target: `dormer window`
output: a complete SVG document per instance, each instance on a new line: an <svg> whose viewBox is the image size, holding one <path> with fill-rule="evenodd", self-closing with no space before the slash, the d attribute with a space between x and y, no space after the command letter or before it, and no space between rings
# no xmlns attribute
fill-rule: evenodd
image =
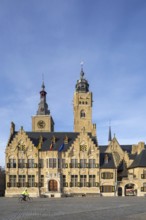
<svg viewBox="0 0 146 220"><path fill-rule="evenodd" d="M105 154L104 161L105 164L108 164L108 156L109 155Z"/></svg>
<svg viewBox="0 0 146 220"><path fill-rule="evenodd" d="M83 110L81 110L80 115L81 118L85 118L85 111Z"/></svg>

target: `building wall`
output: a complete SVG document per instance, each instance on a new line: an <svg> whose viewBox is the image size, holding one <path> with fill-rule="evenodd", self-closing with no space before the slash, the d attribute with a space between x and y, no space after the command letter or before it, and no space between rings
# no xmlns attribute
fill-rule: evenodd
<svg viewBox="0 0 146 220"><path fill-rule="evenodd" d="M7 185L6 192L6 196L15 196L21 193L27 186L29 190L29 193L33 196L39 196L40 194L44 194L49 195L49 181L56 180L58 185L56 193L60 193L60 195L82 193L82 194L91 193L100 193L99 182L99 150L95 144L92 141L86 132L82 132L66 152L60 152L51 150L45 151L41 151L38 146L34 146L27 136L24 130L21 129L11 143L7 146L6 151L6 179ZM35 186L33 187L28 187L28 182L28 176L34 176L34 180ZM54 168L50 168L49 163L49 159L53 158L56 160L56 164ZM25 176L25 183L23 187L20 186L19 176ZM72 176L77 176L77 184L73 187L71 182ZM93 176L95 182L93 187L89 186L89 177ZM10 184L10 177L16 176L15 186L11 186L14 184ZM28 168L28 160L33 160L34 164L34 168ZM77 167L72 168L71 160L77 159ZM19 166L20 160L25 160L25 165L23 168ZM44 182L43 186L39 186L41 176L44 176ZM81 187L81 177L85 177L86 183ZM93 167L89 167L89 160L94 161ZM17 165L11 165L9 161L14 161ZM81 168L81 161L79 160L84 160L83 168ZM63 177L65 176L66 181L63 184ZM40 165L40 161L43 161L43 166ZM59 164L62 161L64 161L64 165Z"/></svg>
<svg viewBox="0 0 146 220"><path fill-rule="evenodd" d="M1 166L0 168L0 196L4 196L5 192L5 171Z"/></svg>

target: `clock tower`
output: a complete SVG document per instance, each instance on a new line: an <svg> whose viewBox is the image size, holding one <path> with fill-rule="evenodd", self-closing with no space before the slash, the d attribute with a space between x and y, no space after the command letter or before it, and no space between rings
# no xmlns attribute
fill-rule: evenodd
<svg viewBox="0 0 146 220"><path fill-rule="evenodd" d="M50 114L50 111L48 109L48 104L46 102L46 96L47 92L45 90L45 86L43 81L42 86L42 90L40 92L40 101L38 105L38 107L37 114L34 116L32 116L32 131L37 131L37 132L41 131L46 132L53 132L54 130L54 123L53 119Z"/></svg>
<svg viewBox="0 0 146 220"><path fill-rule="evenodd" d="M80 78L81 79L77 80L75 93L74 94L73 104L74 110L74 132L80 132L84 129L87 133L88 132L92 133L93 136L96 136L96 124L92 124L92 102L93 104L92 96L92 92L89 91L89 86L88 81L84 78L84 74L83 67L81 67Z"/></svg>

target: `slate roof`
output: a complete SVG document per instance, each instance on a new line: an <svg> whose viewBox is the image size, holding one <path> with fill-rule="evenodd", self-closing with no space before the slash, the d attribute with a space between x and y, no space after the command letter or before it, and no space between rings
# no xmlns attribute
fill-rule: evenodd
<svg viewBox="0 0 146 220"><path fill-rule="evenodd" d="M65 144L62 150L62 151L66 151L72 144L78 136L81 133L75 132L26 132L27 135L35 146L37 147L39 144L41 136L42 138L42 145L40 150L42 151L46 151L50 150L50 144L51 146L53 135L55 138L55 143L53 143L53 147L52 150L54 151L58 151L60 147L63 143ZM88 133L88 135L96 146L97 146L97 142L96 137L93 137L91 133ZM64 142L64 140L66 136L68 139L68 143L65 143ZM15 132L15 133L11 139L12 142L12 140L18 132Z"/></svg>
<svg viewBox="0 0 146 220"><path fill-rule="evenodd" d="M135 159L137 155L138 154L128 154L130 160L135 160Z"/></svg>
<svg viewBox="0 0 146 220"><path fill-rule="evenodd" d="M126 151L131 154L132 149L132 145L120 145L123 151Z"/></svg>
<svg viewBox="0 0 146 220"><path fill-rule="evenodd" d="M123 159L118 168L118 177L127 177L128 176L128 172L126 164L124 160Z"/></svg>
<svg viewBox="0 0 146 220"><path fill-rule="evenodd" d="M109 169L107 168L115 169L116 167L114 162L113 155L110 153L100 153L100 168L105 168ZM106 154L107 154L108 158L108 163L105 163L104 159Z"/></svg>
<svg viewBox="0 0 146 220"><path fill-rule="evenodd" d="M26 133L31 140L35 146L38 146L41 135L43 137L42 148L41 146L41 151L46 151L50 150L50 144L51 146L53 135L55 138L55 143L53 143L53 147L52 150L54 151L58 151L60 146L64 143L64 139L67 135L68 139L68 143L63 145L65 146L64 147L62 151L66 151L71 145L75 140L79 134L80 133L74 132L26 132Z"/></svg>
<svg viewBox="0 0 146 220"><path fill-rule="evenodd" d="M136 156L134 161L133 162L130 166L129 169L131 168L142 167L146 167L146 149L145 149L141 151L141 153Z"/></svg>
<svg viewBox="0 0 146 220"><path fill-rule="evenodd" d="M126 152L131 153L132 149L132 145L120 145L120 147L121 147L123 151L128 151ZM108 146L109 145L100 145L99 147L101 152L105 152Z"/></svg>
<svg viewBox="0 0 146 220"><path fill-rule="evenodd" d="M106 150L108 146L106 145L100 145L99 148L101 153L104 153Z"/></svg>

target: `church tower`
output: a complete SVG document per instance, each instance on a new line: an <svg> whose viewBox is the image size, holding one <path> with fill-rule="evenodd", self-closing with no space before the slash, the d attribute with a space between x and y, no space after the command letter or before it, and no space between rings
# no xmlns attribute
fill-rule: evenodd
<svg viewBox="0 0 146 220"><path fill-rule="evenodd" d="M91 132L93 136L96 136L96 125L94 124L92 124L92 105L93 101L92 98L92 92L89 91L89 86L88 81L84 78L84 74L83 67L81 67L80 78L81 79L77 80L75 93L74 94L73 104L74 106L74 132L80 132L84 129L87 132Z"/></svg>
<svg viewBox="0 0 146 220"><path fill-rule="evenodd" d="M34 116L32 116L32 131L37 131L37 132L41 131L46 132L53 132L54 130L54 123L53 119L50 114L50 111L48 109L48 104L46 102L46 98L47 92L45 90L45 86L43 81L42 86L42 90L40 92L40 104L39 102L38 107L37 114Z"/></svg>

